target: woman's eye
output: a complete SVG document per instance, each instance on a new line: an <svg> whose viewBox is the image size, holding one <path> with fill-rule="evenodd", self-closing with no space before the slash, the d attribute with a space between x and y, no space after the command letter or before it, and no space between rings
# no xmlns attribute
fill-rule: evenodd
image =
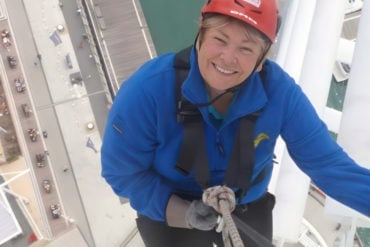
<svg viewBox="0 0 370 247"><path fill-rule="evenodd" d="M242 46L241 51L246 53L247 51L249 53L254 51L250 48L248 47L243 47Z"/></svg>
<svg viewBox="0 0 370 247"><path fill-rule="evenodd" d="M219 42L224 44L225 43L227 42L221 38L217 37L214 37L215 40Z"/></svg>

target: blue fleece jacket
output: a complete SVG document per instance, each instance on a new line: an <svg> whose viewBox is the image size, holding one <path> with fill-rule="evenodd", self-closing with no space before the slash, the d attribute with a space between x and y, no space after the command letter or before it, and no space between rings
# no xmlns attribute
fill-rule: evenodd
<svg viewBox="0 0 370 247"><path fill-rule="evenodd" d="M270 180L273 167L273 153L277 138L280 134L286 143L289 153L300 169L308 175L316 185L332 197L368 216L370 215L370 171L356 164L337 144L331 137L325 124L320 120L311 104L298 85L278 65L271 61L266 61L265 66L266 75L263 84L259 73L252 75L237 94L220 127L216 128L212 121L207 107L200 108L205 123L205 133L211 181L211 185L222 184L238 123L239 118L263 108L263 112L256 123L255 132L255 158L254 177L267 166L268 172L264 180L253 186L243 199L242 203L254 201L264 194ZM203 192L195 181L193 172L186 177L174 169L181 146L183 127L176 121L175 92L175 71L173 67L174 53L163 55L147 62L126 81L122 85L115 99L108 118L101 151L102 165L102 175L111 186L116 194L130 199L131 206L140 213L158 221L165 221L165 211L170 195L174 193L186 196L199 197ZM182 93L191 103L202 103L208 101L206 89L198 67L194 48L190 56L191 68L187 77L182 86ZM224 152L220 152L219 145L223 146Z"/></svg>

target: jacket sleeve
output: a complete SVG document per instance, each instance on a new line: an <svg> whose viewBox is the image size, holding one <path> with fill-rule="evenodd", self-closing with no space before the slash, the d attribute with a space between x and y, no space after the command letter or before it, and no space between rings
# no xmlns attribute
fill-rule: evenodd
<svg viewBox="0 0 370 247"><path fill-rule="evenodd" d="M290 155L300 169L310 177L314 183L327 194L338 201L370 217L370 170L360 166L354 160L349 157L330 135L326 126L319 118L310 102L298 86L294 86L286 107L287 112L284 124L283 122L282 136L286 143Z"/></svg>
<svg viewBox="0 0 370 247"><path fill-rule="evenodd" d="M141 214L148 216L154 220L165 221L165 209L171 193L171 187L166 179L159 175L152 167L156 147L158 144L156 138L156 126L155 103L146 95L144 90L133 89L130 83L122 86L118 94L110 111L105 130L101 152L102 170L102 175L110 185L116 194L120 196L129 198L131 206Z"/></svg>

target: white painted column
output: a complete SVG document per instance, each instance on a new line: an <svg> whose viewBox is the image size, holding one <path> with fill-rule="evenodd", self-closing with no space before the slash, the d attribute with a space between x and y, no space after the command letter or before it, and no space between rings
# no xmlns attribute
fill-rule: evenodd
<svg viewBox="0 0 370 247"><path fill-rule="evenodd" d="M289 2L284 2L289 6L284 6L283 10L279 9L282 20L282 25L280 28L278 35L278 42L274 45L278 48L272 47L277 50L275 60L280 66L285 67L285 63L288 52L290 51L289 46L290 41L292 38L293 29L295 22L296 17L297 19L298 7L301 0L293 0ZM278 138L275 148L274 153L276 156L276 161L280 163L285 150L285 145L281 139L282 138ZM280 166L275 166L273 172L271 180L269 184L269 190L272 194L275 192L278 175L280 171Z"/></svg>
<svg viewBox="0 0 370 247"><path fill-rule="evenodd" d="M336 49L340 35L345 9L345 1L337 1L334 5L331 0L321 0L316 3L315 12L310 30L299 30L298 33L309 32L309 39L306 49L303 63L299 78L300 84L303 90L308 96L320 116L325 108L330 86L331 76L336 54ZM305 208L310 179L297 168L287 152L285 152L282 162L276 190L277 202L274 212L274 235L291 242L296 242L299 236L300 226ZM290 66L294 66L293 62Z"/></svg>
<svg viewBox="0 0 370 247"><path fill-rule="evenodd" d="M277 45L279 45L275 61L281 66L284 67L288 51L289 51L289 44L292 37L292 33L295 22L296 17L297 19L298 8L300 0L294 0L287 2L283 2L289 6L284 6L283 10L279 10L282 19L282 23L278 34L278 41Z"/></svg>
<svg viewBox="0 0 370 247"><path fill-rule="evenodd" d="M342 118L338 135L338 142L353 159L361 165L370 168L370 151L369 153L370 133L369 129L370 123L370 117L369 113L370 103L370 79L369 75L370 53L369 45L370 43L370 0L365 0L363 6L358 31L349 80L342 113ZM338 215L342 218L346 218L350 222L352 217L357 218L364 219L365 217L332 199L328 199L326 203L325 209L328 214ZM370 228L370 220L367 218L365 225ZM361 219L355 221L362 225Z"/></svg>
<svg viewBox="0 0 370 247"><path fill-rule="evenodd" d="M283 17L282 15L283 21L282 30L280 30L279 41L279 49L277 53L276 62L279 64L298 82L302 68L305 52L309 37L308 37L314 13L316 1L294 0L289 3L287 12ZM274 237L283 242L289 235L289 229L285 228L287 222L291 221L299 216L290 214L287 216L287 212L281 211L286 205L285 201L289 203L289 192L292 188L291 184L282 183L280 178L292 170L291 165L285 165L291 162L286 161L286 152L285 145L281 139L279 138L276 145L275 152L279 165L275 166L272 178L269 187L269 191L275 194L277 198L277 204L274 213ZM290 221L287 217L291 217ZM287 190L287 193L282 192Z"/></svg>
<svg viewBox="0 0 370 247"><path fill-rule="evenodd" d="M286 71L294 78L297 80L300 76L300 74L305 54L305 52L309 37L309 32L315 9L316 2L315 0L311 1L296 0L292 2L290 7L292 12L296 11L296 13L289 13L287 16L286 29L284 30L288 31L287 36L283 37L284 43L281 44L281 48L287 48L279 50L278 56L279 60L283 59L281 64ZM285 39L288 35L289 39Z"/></svg>
<svg viewBox="0 0 370 247"><path fill-rule="evenodd" d="M281 66L298 82L301 71L309 36L309 32L315 8L316 0L309 1L299 0L292 0L292 1L285 3L290 5L286 7L287 11L282 17L283 24L278 37L279 40L278 45L279 45L276 58L276 62ZM276 161L280 164L282 163L282 159L285 149L285 145L279 137L274 151L276 156ZM274 193L276 189L276 185L280 171L280 166L275 166L272 178L268 188L270 192Z"/></svg>

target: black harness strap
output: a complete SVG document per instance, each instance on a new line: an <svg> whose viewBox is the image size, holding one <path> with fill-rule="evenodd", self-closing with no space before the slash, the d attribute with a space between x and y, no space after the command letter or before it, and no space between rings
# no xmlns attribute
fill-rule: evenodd
<svg viewBox="0 0 370 247"><path fill-rule="evenodd" d="M196 180L201 187L204 188L208 187L209 181L208 162L206 153L206 145L204 135L204 128L201 114L197 108L183 97L181 93L181 85L186 78L190 67L189 58L192 46L184 49L177 53L174 61L175 75L175 103L177 107L177 122L184 124L183 141L176 169L184 175L188 175L194 167L194 171ZM196 141L198 145L194 145ZM203 172L205 169L206 173Z"/></svg>
<svg viewBox="0 0 370 247"><path fill-rule="evenodd" d="M255 151L254 142L254 130L255 124L262 111L260 110L244 117L240 119L239 123L239 127L236 135L232 152L229 161L227 171L226 171L224 183L228 185L229 187L240 188L237 192L237 197L242 198L250 187L252 186L252 177L254 165L254 149Z"/></svg>
<svg viewBox="0 0 370 247"><path fill-rule="evenodd" d="M177 109L177 121L183 124L184 128L183 136L183 140L176 168L180 172L184 175L188 175L194 169L195 178L199 185L204 189L209 186L209 172L203 119L197 107L192 104L183 97L181 93L181 85L186 78L190 67L189 58L192 46L176 53L174 64L175 72L175 97ZM263 180L266 174L265 169L259 175L252 183L251 178L253 173L254 163L254 130L255 124L262 111L260 110L256 112L244 117L239 120L239 127L237 131L232 151L226 173L224 183L230 187L239 188L236 194L239 200L244 196L249 188L255 184Z"/></svg>
<svg viewBox="0 0 370 247"><path fill-rule="evenodd" d="M178 52L175 56L174 64L175 72L175 105L177 106L177 110L182 109L183 105L178 105L183 99L181 92L181 86L183 82L186 78L188 74L190 68L189 57L191 52L192 46L189 47L184 49ZM178 118L179 117L179 113L182 114L184 113L178 111L177 114ZM186 110L188 109L183 109ZM178 121L180 120L179 118Z"/></svg>

